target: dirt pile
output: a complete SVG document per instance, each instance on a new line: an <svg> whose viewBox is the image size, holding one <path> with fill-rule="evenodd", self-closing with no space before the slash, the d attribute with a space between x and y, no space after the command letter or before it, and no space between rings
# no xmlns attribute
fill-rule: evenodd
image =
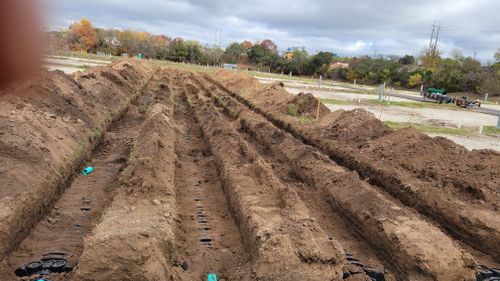
<svg viewBox="0 0 500 281"><path fill-rule="evenodd" d="M224 70L218 70L213 73L212 76L219 81L223 82L226 85L231 88L243 89L244 90L240 93L244 96L250 95L254 95L260 90L262 86L257 79L255 79L246 74L239 72L230 71Z"/></svg>
<svg viewBox="0 0 500 281"><path fill-rule="evenodd" d="M314 97L311 93L305 93L301 92L286 104L285 113L294 116L300 115L312 118L316 117L317 112L318 108L318 99ZM320 116L327 115L330 111L324 104L320 103L319 106L319 112Z"/></svg>
<svg viewBox="0 0 500 281"><path fill-rule="evenodd" d="M1 195L0 210L0 229L10 229L0 232L0 257L2 257L24 237L29 229L45 212L64 189L64 184L76 168L79 168L82 162L99 141L103 130L122 114L138 89L151 74L151 69L134 60L118 61L110 66L85 71L75 78L58 71L52 72L44 72L40 76L20 85L6 89L0 99L0 177ZM115 81L110 81L104 73L111 73L116 77Z"/></svg>
<svg viewBox="0 0 500 281"><path fill-rule="evenodd" d="M310 128L314 133L319 134L323 138L341 141L352 146L357 146L362 144L369 140L378 138L392 132L393 131L371 113L364 109L359 108L357 109L347 111L343 110L335 111L329 118L329 122L321 126L317 126Z"/></svg>
<svg viewBox="0 0 500 281"><path fill-rule="evenodd" d="M416 177L424 181L438 181L442 187L455 187L466 196L494 204L495 209L497 205L498 192L497 188L500 184L500 153L489 150L475 150L471 152L447 139L439 137L432 137L419 133L415 129L410 127L393 132L370 143L370 146L361 152L373 159L386 159L385 164L394 168L403 169L411 173Z"/></svg>
<svg viewBox="0 0 500 281"><path fill-rule="evenodd" d="M222 83L227 87L250 99L258 104L275 111L281 111L281 113L287 113L287 106L295 96L287 92L280 81L270 84L263 85L257 80L243 73L221 70L216 72L210 76Z"/></svg>
<svg viewBox="0 0 500 281"><path fill-rule="evenodd" d="M244 74L225 71L219 71L210 77L221 83L230 90L246 98L257 106L262 108L269 112L273 112L279 115L286 115L297 116L304 115L310 117L315 117L317 108L317 99L310 93L306 94L302 93L296 96L286 91L286 89L278 84L279 82L270 85L260 84L258 80ZM332 113L324 104L320 104L320 119L321 120L303 125L300 119L286 116L284 118L288 121L298 126L302 126L305 131L309 131L324 138L329 138L349 142L355 147L362 144L368 140L377 138L391 132L389 128L369 112L363 109L357 109L348 111L340 110Z"/></svg>

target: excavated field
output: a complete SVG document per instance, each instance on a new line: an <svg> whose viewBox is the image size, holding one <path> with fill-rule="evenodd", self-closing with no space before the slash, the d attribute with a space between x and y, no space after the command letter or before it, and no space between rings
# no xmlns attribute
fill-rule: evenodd
<svg viewBox="0 0 500 281"><path fill-rule="evenodd" d="M500 154L489 150L469 151L445 139L428 137L409 128L394 132L364 110L330 112L310 94L290 95L279 83L265 86L242 74L223 71L210 75L182 71L172 68L153 68L144 62L128 59L71 76L58 72L41 73L40 77L0 92L0 280L111 280L206 280L211 273L223 280L483 280L476 278L478 264L493 268L500 266L500 218L498 208L500 177ZM63 271L45 255L58 255L67 265ZM93 166L93 173L84 175L80 172L87 166ZM297 114L289 115L292 105ZM321 119L314 120L318 109Z"/></svg>

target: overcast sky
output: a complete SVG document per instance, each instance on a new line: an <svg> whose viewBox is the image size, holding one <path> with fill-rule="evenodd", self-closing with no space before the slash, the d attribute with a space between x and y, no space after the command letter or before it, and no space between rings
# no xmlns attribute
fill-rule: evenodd
<svg viewBox="0 0 500 281"><path fill-rule="evenodd" d="M87 16L97 27L130 28L175 37L197 40L204 44L214 45L215 28L222 28L222 47L234 41L271 39L277 43L280 50L295 46L305 46L310 53L325 50L348 56L358 55L391 54L402 55L408 53L417 56L428 43L432 27L435 19L443 25L439 39L439 47L447 56L453 48L460 48L465 55L473 56L477 51L477 57L484 62L493 59L494 52L500 47L500 0L421 0L413 1L391 0L303 0L299 1L263 0L228 1L218 0L187 0L183 1L167 0L44 0L47 24L52 29L66 27L72 22Z"/></svg>

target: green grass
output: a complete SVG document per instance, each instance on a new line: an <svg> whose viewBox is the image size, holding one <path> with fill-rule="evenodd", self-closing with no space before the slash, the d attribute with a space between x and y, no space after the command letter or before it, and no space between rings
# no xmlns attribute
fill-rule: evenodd
<svg viewBox="0 0 500 281"><path fill-rule="evenodd" d="M292 116L296 116L295 117L299 115L299 109L298 105L294 104L290 104L287 109L287 113Z"/></svg>
<svg viewBox="0 0 500 281"><path fill-rule="evenodd" d="M320 98L321 102L325 104L344 105L375 105L394 106L398 106L412 108L431 108L454 109L462 109L453 104L442 104L423 102L412 102L394 101L396 102L381 101L370 99L361 99L361 104L356 101L348 101L329 98Z"/></svg>
<svg viewBox="0 0 500 281"><path fill-rule="evenodd" d="M403 101L388 101L368 100L364 100L370 104L375 105L393 106L397 106L413 108L433 108L454 109L462 109L454 104L439 104L431 102L413 102L407 101L409 102Z"/></svg>
<svg viewBox="0 0 500 281"><path fill-rule="evenodd" d="M308 124L314 121L316 119L311 117L305 116L299 116L298 119L299 119L299 123L302 124Z"/></svg>
<svg viewBox="0 0 500 281"><path fill-rule="evenodd" d="M496 128L496 126L484 126L483 129L483 133L489 135L493 135L500 136L500 128Z"/></svg>
<svg viewBox="0 0 500 281"><path fill-rule="evenodd" d="M442 134L452 135L465 136L470 136L478 134L478 127L468 127L456 128L448 127L436 126L421 124L412 124L405 122L401 122L383 121L389 127L396 130L412 126L419 132L431 133Z"/></svg>
<svg viewBox="0 0 500 281"><path fill-rule="evenodd" d="M344 105L350 105L355 104L355 102L351 102L347 101L334 99L328 98L320 98L320 101L324 104Z"/></svg>

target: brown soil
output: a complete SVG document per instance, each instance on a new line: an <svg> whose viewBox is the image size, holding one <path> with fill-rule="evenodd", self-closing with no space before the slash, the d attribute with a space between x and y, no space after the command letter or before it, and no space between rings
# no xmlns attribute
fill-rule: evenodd
<svg viewBox="0 0 500 281"><path fill-rule="evenodd" d="M0 274L7 280L17 280L13 273L15 268L48 252L64 250L75 267L70 274L50 274L52 280L206 280L208 273L216 273L219 280L365 280L376 271L385 275L385 280L475 280L474 267L478 262L498 267L500 248L500 218L498 214L499 154L485 150L471 152L445 139L427 137L410 128L393 132L371 114L363 110L331 112L321 105L320 120L314 120L318 101L310 94L290 95L279 83L263 86L245 74L219 71L211 77L168 68L154 70L138 60L123 60L106 67L94 68L71 77L58 72L46 73L35 79L4 91L0 99L0 245ZM86 177L80 173L83 165L92 165L96 170ZM288 107L297 105L298 116L289 116Z"/></svg>
<svg viewBox="0 0 500 281"><path fill-rule="evenodd" d="M137 139L132 150L130 162L120 178L121 187L118 191L113 201L104 214L100 223L95 227L91 236L84 240L85 249L71 280L167 280L173 273L170 260L171 252L173 248L174 226L177 215L175 207L174 174L174 134L172 118L172 105L168 98L170 91L162 91L157 95L168 96L153 104L146 110L146 119L137 133Z"/></svg>
<svg viewBox="0 0 500 281"><path fill-rule="evenodd" d="M500 228L496 203L500 161L499 153L483 150L470 152L460 146L441 138L431 138L411 130L392 131L370 114L362 110L348 111L337 111L322 117L320 121L304 124L297 119L291 118L275 108L279 102L262 102L263 97L272 95L276 101L284 100L291 95L279 89L271 91L266 86L247 88L252 78L239 78L238 82L234 82L231 74L222 75L218 72L213 77L229 88L228 93L250 108L264 116L278 126L292 133L296 138L319 148L333 159L346 166L357 171L368 180L387 190L394 197L410 207L415 207L418 211L439 223L451 235L460 241L482 251L478 256L489 255L498 261L499 232ZM492 263L491 257L484 260Z"/></svg>
<svg viewBox="0 0 500 281"><path fill-rule="evenodd" d="M179 273L180 280L204 280L206 274L211 272L218 273L218 278L226 280L251 280L251 273L249 265L249 258L243 246L241 237L237 226L228 206L226 198L222 189L222 182L218 176L215 161L207 145L203 140L202 130L191 115L183 97L177 97L175 116L177 124L176 139L176 171L175 175L177 203L179 213L179 217L182 223L178 223L176 263L180 264L185 261L190 265L189 270Z"/></svg>
<svg viewBox="0 0 500 281"><path fill-rule="evenodd" d="M205 98L195 95L189 102L198 120L204 120L204 133L219 166L226 194L230 198L231 206L240 227L246 247L250 248L250 254L252 259L254 276L257 280L288 280L292 279L323 280L340 280L342 275L343 257L344 253L336 241L326 239L326 234L322 232L317 222L311 219L308 210L295 192L280 184L269 168L257 154L255 150L251 148L225 123L215 113L212 106L206 102L202 102ZM259 195L259 200L252 199Z"/></svg>
<svg viewBox="0 0 500 281"><path fill-rule="evenodd" d="M249 132L259 143L264 144L269 152L275 155L284 163L295 163L290 168L293 175L308 184L310 189L315 189L338 214L344 218L346 223L357 226L351 228L354 233L363 237L385 261L387 265L393 267L397 272L399 279L422 280L430 275L439 280L458 279L473 275L474 260L461 249L455 246L454 242L438 229L422 220L413 210L393 202L389 196L359 180L357 174L346 171L318 152L273 126L270 122L249 110L241 109L241 105L233 103L227 103L223 112L239 112L238 117L242 124L243 130ZM219 89L216 95L225 95ZM444 261L442 256L447 256L450 260ZM453 264L457 267L450 267L446 264ZM415 256L407 255L414 252Z"/></svg>
<svg viewBox="0 0 500 281"><path fill-rule="evenodd" d="M290 114L291 107L296 107L298 111L297 112L299 115L309 117L315 118L317 114L318 107L318 100L310 93L299 93L298 95L294 96L292 100L289 101L284 109L284 113ZM324 105L321 102L319 105L320 106L319 111L320 116L330 113L330 110Z"/></svg>
<svg viewBox="0 0 500 281"><path fill-rule="evenodd" d="M93 69L83 73L82 78L74 79L60 72L45 73L29 82L7 90L0 100L0 171L1 177L0 228L11 231L0 231L0 257L4 257L12 249L27 235L30 229L50 208L63 191L75 171L80 168L88 154L99 143L101 135L124 111L137 88L146 82L152 70L134 60L117 62L106 68ZM130 69L126 77L118 78L129 82L118 85L107 80L100 75L106 70L117 74L124 69ZM84 76L93 76L91 84Z"/></svg>
<svg viewBox="0 0 500 281"><path fill-rule="evenodd" d="M447 139L439 137L433 138L417 132L412 128L407 128L392 133L371 143L369 147L363 151L375 159L381 159L388 158L392 160L387 164L410 172L421 180L440 182L443 187L452 186L462 191L465 195L478 200L493 204L491 208L498 209L498 192L497 188L500 184L500 153L488 150L475 150L471 152Z"/></svg>
<svg viewBox="0 0 500 281"><path fill-rule="evenodd" d="M321 138L328 139L333 139L341 141L352 146L357 145L358 147L363 145L367 141L381 137L393 131L380 121L371 113L363 109L356 109L349 111L340 110L335 112L329 117L331 121L327 126L322 126L318 128L311 128L311 134L314 134Z"/></svg>

